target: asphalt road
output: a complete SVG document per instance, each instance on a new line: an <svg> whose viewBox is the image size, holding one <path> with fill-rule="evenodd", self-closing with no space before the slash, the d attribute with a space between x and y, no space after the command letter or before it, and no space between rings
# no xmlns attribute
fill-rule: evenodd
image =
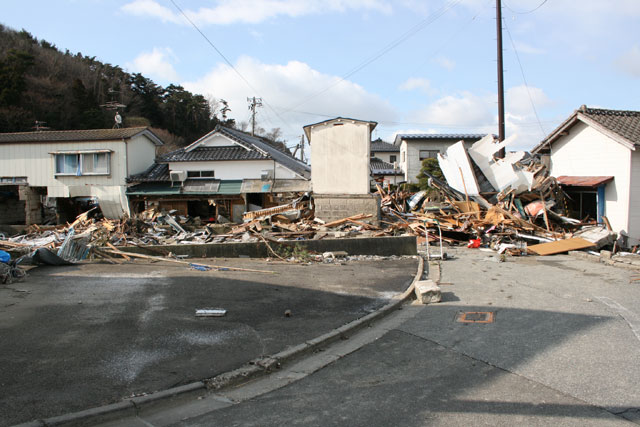
<svg viewBox="0 0 640 427"><path fill-rule="evenodd" d="M456 257L441 264L441 282L447 298L443 303L429 306L409 306L359 334L276 374L241 387L216 392L173 407L163 408L113 423L108 426L271 426L294 425L317 426L417 426L483 425L500 426L527 425L584 426L627 425L640 420L640 283L630 280L640 273L567 256L509 258L503 263L493 255L477 250L460 249L455 252ZM461 313L492 312L493 323L463 323L459 321Z"/></svg>
<svg viewBox="0 0 640 427"><path fill-rule="evenodd" d="M298 265L251 259L194 260L201 263L273 271L277 274L231 271L198 271L178 264L136 262L120 265L90 264L32 269L25 281L0 287L0 425L4 426L81 410L118 401L125 397L152 392L208 378L236 368L251 360L299 344L372 312L406 289L415 274L418 263L415 257L327 264ZM195 309L211 307L227 309L227 316L218 318L195 318Z"/></svg>

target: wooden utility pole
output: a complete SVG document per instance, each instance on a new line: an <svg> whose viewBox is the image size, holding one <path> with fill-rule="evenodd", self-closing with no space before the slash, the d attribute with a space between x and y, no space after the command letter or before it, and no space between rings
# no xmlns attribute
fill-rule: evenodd
<svg viewBox="0 0 640 427"><path fill-rule="evenodd" d="M501 0L496 0L496 17L497 39L497 71L498 93L498 141L500 142L505 139L505 123L504 100L503 68L503 58L502 35L502 25ZM505 158L505 150L503 147L498 153L499 158Z"/></svg>
<svg viewBox="0 0 640 427"><path fill-rule="evenodd" d="M247 98L247 101L250 103L248 107L251 112L252 122L252 126L251 135L255 137L255 123L256 111L256 107L261 107L262 105L262 99L260 98L256 98L255 96L251 98Z"/></svg>

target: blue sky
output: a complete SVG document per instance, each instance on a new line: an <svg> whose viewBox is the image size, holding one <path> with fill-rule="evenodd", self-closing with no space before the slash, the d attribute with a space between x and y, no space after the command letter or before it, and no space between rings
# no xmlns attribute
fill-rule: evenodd
<svg viewBox="0 0 640 427"><path fill-rule="evenodd" d="M380 122L373 136L390 141L397 132L454 133L497 132L495 0L58 0L54 1L4 0L0 22L16 30L25 29L38 38L54 43L59 49L96 57L104 62L120 65L129 72L141 72L163 86L174 83L211 98L228 100L236 121L248 121L247 97L262 97L264 106L258 110L258 124L267 129L279 126L291 146L302 136L302 126L338 116ZM531 148L583 103L591 107L640 110L640 0L503 0L505 89L508 136L518 134L515 148ZM230 66L176 8L180 8L234 67Z"/></svg>

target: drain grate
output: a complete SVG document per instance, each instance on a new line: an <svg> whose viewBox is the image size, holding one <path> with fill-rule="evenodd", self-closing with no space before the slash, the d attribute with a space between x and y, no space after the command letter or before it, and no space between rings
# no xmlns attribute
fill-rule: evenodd
<svg viewBox="0 0 640 427"><path fill-rule="evenodd" d="M463 323L493 323L495 318L495 312L460 312L456 317L456 321Z"/></svg>

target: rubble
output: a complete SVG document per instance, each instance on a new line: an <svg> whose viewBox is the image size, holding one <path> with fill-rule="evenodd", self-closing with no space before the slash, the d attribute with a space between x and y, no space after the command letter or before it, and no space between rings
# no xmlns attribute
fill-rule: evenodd
<svg viewBox="0 0 640 427"><path fill-rule="evenodd" d="M446 259L445 245L461 245L489 249L503 255L547 254L585 248L599 250L613 246L612 252L616 253L616 236L605 217L602 224L568 217L564 209L566 195L541 161L525 152L508 153L504 159L495 159L495 154L501 147L510 145L513 138L497 145L490 134L467 149L461 142L452 146L438 159L446 182L430 175L429 190L411 192L402 187L392 190L376 186L381 202L381 220L372 224L372 215L361 214L326 223L314 217L313 197L308 193L290 203L270 208L245 212L243 224L232 224L223 219L217 223L204 223L198 218L176 215L176 211L162 212L151 209L121 220L92 218L88 211L78 216L73 223L54 226L29 226L25 234L7 238L0 235L0 249L20 255L31 254L42 262L76 262L87 258L116 263L140 256L119 249L128 246L151 248L159 255L148 259L171 259L197 269L206 270L215 266L190 265L187 261L178 260L160 247L170 245L239 242L261 242L266 245L272 257L281 261L310 262L339 262L350 259L347 253L320 254L297 251L290 241L332 238L397 236L406 235L416 236L420 244L425 245L429 259Z"/></svg>

